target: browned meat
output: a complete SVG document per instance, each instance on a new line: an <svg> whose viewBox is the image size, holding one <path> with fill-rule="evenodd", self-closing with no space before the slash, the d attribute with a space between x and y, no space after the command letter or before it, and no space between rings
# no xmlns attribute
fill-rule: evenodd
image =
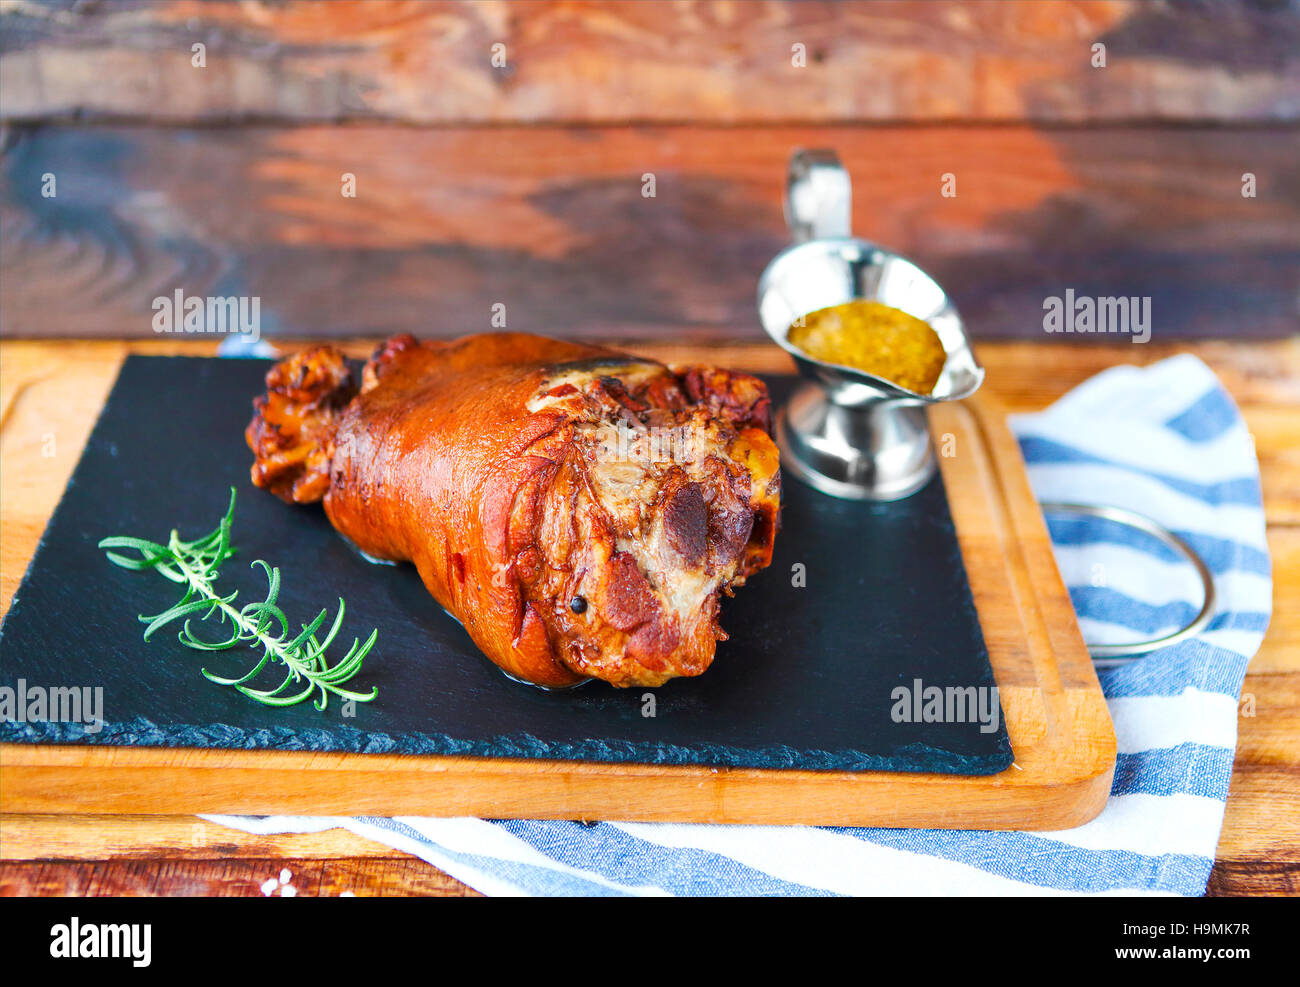
<svg viewBox="0 0 1300 987"><path fill-rule="evenodd" d="M429 591L462 623L485 654L514 677L553 688L596 677L620 686L651 686L706 670L723 635L717 619L719 596L769 564L778 520L780 480L766 387L753 377L711 368L670 368L611 350L504 332L420 345L410 335L389 339L368 362L357 394L338 351L323 346L284 361L271 370L246 435L255 456L253 483L300 504L320 499L334 527L374 557L413 561Z"/></svg>

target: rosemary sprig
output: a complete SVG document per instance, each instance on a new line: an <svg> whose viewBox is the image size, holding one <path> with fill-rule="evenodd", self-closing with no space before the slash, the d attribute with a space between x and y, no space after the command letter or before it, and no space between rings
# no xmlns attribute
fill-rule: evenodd
<svg viewBox="0 0 1300 987"><path fill-rule="evenodd" d="M365 695L341 687L355 676L378 638L375 630L362 644L355 640L344 658L331 666L324 655L342 627L345 605L341 596L336 617L323 639L317 636L329 614L325 609L291 638L288 618L276 602L280 587L280 569L257 559L249 567L261 566L269 582L265 600L236 607L237 590L223 596L214 587L221 565L236 552L229 540L237 493L232 486L229 509L217 528L197 540L183 541L174 529L166 546L137 537L116 536L98 542L110 562L132 571L152 570L185 588L184 597L170 608L154 616L140 616L146 641L159 629L184 617L178 637L182 644L200 651L225 651L242 642L263 650L259 662L246 674L233 678L220 677L202 668L202 675L216 684L228 686L265 705L280 707L298 704L318 692L315 708L325 710L330 693L362 703L375 699L377 688ZM197 637L190 621L197 615L202 621L215 614L232 628L231 637L216 642ZM282 664L287 671L284 680L273 689L256 689L249 683L269 665ZM127 549L139 555L125 555L111 549ZM306 686L299 691L290 691L302 682Z"/></svg>

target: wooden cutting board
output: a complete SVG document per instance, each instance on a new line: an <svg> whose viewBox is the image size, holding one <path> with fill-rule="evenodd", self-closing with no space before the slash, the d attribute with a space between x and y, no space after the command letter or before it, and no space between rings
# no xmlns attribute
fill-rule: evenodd
<svg viewBox="0 0 1300 987"><path fill-rule="evenodd" d="M1104 702L1052 559L1045 528L1027 485L1015 443L991 401L936 408L932 425L944 448L955 454L941 459L950 508L1016 763L993 775L590 762L575 760L318 752L7 744L0 748L0 808L7 812L192 812L421 814L987 828L1064 828L1094 816L1104 804L1114 767L1115 744Z"/></svg>

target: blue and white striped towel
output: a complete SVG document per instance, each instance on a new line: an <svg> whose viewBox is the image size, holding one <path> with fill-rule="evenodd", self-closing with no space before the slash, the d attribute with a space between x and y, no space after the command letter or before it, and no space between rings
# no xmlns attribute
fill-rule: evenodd
<svg viewBox="0 0 1300 987"><path fill-rule="evenodd" d="M1234 758L1239 697L1247 663L1259 647L1271 613L1271 574L1257 465L1250 435L1231 398L1203 362L1184 354L1143 369L1119 366L1096 376L1044 412L1012 419L1039 499L1110 504L1151 516L1185 537L1215 573L1219 606L1211 624L1197 638L1100 672L1118 738L1118 764L1111 798L1099 818L1074 830L1047 833L565 822L419 818L205 817L252 833L305 832L340 827L423 858L472 887L489 894L571 895L606 894L743 895L796 894L1203 894L1212 865ZM1189 621L1200 608L1201 587L1190 566L1152 539L1119 525L1096 520L1051 520L1052 538L1086 638L1101 642L1132 641L1169 632Z"/></svg>

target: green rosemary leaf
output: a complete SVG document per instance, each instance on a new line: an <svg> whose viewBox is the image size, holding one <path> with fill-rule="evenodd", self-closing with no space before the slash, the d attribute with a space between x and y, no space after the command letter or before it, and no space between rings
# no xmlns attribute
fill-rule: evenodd
<svg viewBox="0 0 1300 987"><path fill-rule="evenodd" d="M347 655L331 670L324 673L324 677L328 677L333 681L346 681L354 673L354 669L359 668L362 662L377 641L377 631L373 631L365 643L359 646L355 638L352 646Z"/></svg>
<svg viewBox="0 0 1300 987"><path fill-rule="evenodd" d="M249 671L241 676L233 678L223 678L211 673L205 668L201 668L201 673L212 682L222 685L231 686L242 684L251 680L264 669L270 660L271 654L268 650L262 656L260 661Z"/></svg>
<svg viewBox="0 0 1300 987"><path fill-rule="evenodd" d="M268 580L268 588L265 601L258 605L273 607L277 598L280 586L280 571L278 567L271 567L264 561L259 559L251 563L250 567L261 566Z"/></svg>
<svg viewBox="0 0 1300 987"><path fill-rule="evenodd" d="M300 650L307 641L323 623L327 615L327 610L322 609L310 624L304 626L302 632L292 641L288 643L285 647L291 650Z"/></svg>
<svg viewBox="0 0 1300 987"><path fill-rule="evenodd" d="M262 602L247 604L241 612L244 616L255 618L255 629L258 637L266 636L272 627L278 624L281 637L287 635L289 626L287 617L282 610L269 603Z"/></svg>
<svg viewBox="0 0 1300 987"><path fill-rule="evenodd" d="M186 620L180 635L181 643L196 650L218 651L227 650L240 641L241 631L236 625L232 630L232 636L228 639L219 642L207 641L197 636L191 627L190 621ZM223 614L223 623L225 623Z"/></svg>
<svg viewBox="0 0 1300 987"><path fill-rule="evenodd" d="M242 693L271 705L286 706L295 704L304 700L311 695L316 687L310 683L302 693L288 697L281 695L293 682L301 680L291 669L277 688L269 690L259 690L246 686L236 686Z"/></svg>
<svg viewBox="0 0 1300 987"><path fill-rule="evenodd" d="M98 543L99 548L134 548L140 551L142 555L155 556L164 556L168 554L168 549L164 546L144 539L122 536L106 537Z"/></svg>
<svg viewBox="0 0 1300 987"><path fill-rule="evenodd" d="M159 563L159 559L146 557L135 559L110 552L106 552L106 557L108 561L123 568L137 571L156 567Z"/></svg>
<svg viewBox="0 0 1300 987"><path fill-rule="evenodd" d="M323 641L312 640L312 645L315 652L319 655L332 644L342 625L345 609L344 599L340 597L338 601L339 605L335 619Z"/></svg>
<svg viewBox="0 0 1300 987"><path fill-rule="evenodd" d="M108 561L130 571L151 570L186 588L182 598L162 613L138 618L146 624L145 641L162 626L184 619L178 640L191 649L208 652L225 651L243 643L262 652L254 668L236 677L219 676L203 668L199 670L207 680L235 690L267 706L280 707L298 704L313 696L316 709L325 710L331 693L345 700L368 702L377 697L377 688L365 694L342 687L355 676L378 638L374 630L361 646L355 641L343 659L331 666L326 653L341 629L346 605L341 597L336 615L323 640L316 636L330 615L326 608L290 638L290 620L277 602L281 584L280 569L258 558L250 567L261 567L268 582L264 599L236 607L237 591L219 594L214 586L221 565L236 553L230 537L237 498L234 487L226 513L214 531L187 542L173 530L166 545L135 537L113 536L99 542ZM216 614L220 624L230 624L230 637L215 641L200 638L192 621L197 615L203 621ZM271 664L283 666L285 677L274 689L255 689L250 683ZM108 549L122 549L137 552L138 557Z"/></svg>
<svg viewBox="0 0 1300 987"><path fill-rule="evenodd" d="M179 603L161 614L151 617L141 616L140 621L149 624L143 634L146 642L155 631L178 618L204 610L211 612L213 605L212 601L205 599L199 599Z"/></svg>

